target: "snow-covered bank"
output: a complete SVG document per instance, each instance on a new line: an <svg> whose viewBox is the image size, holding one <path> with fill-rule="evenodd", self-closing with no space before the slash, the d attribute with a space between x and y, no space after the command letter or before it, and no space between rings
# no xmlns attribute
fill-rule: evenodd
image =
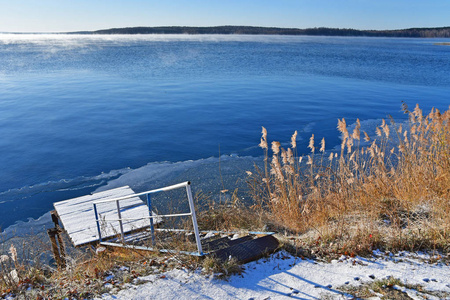
<svg viewBox="0 0 450 300"><path fill-rule="evenodd" d="M227 281L215 279L214 277L201 275L201 271L192 272L185 269L175 269L167 272L138 278L144 284L136 285L130 285L116 294L104 294L100 299L212 299L298 299L352 299L353 297L342 292L337 288L343 286L359 286L363 284L388 277L399 278L404 285L423 285L423 293L413 289L394 286L394 288L401 289L413 299L450 299L450 269L447 262L442 260L434 263L429 262L430 256L403 252L396 255L388 253L374 252L374 256L371 260L359 257L352 258L343 256L329 263L296 258L284 252L279 252L267 258L247 264L242 275L234 275ZM382 295L374 295L375 299Z"/></svg>

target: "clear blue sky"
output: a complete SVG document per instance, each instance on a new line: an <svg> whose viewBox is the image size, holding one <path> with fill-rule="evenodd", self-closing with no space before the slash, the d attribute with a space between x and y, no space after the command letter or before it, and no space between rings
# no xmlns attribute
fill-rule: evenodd
<svg viewBox="0 0 450 300"><path fill-rule="evenodd" d="M433 27L450 26L450 0L255 0L90 0L0 0L0 32L54 32L103 29L117 27L150 26L162 26L166 25L183 26L251 25L258 26L291 27L297 28L326 27L365 29L400 29L414 27Z"/></svg>

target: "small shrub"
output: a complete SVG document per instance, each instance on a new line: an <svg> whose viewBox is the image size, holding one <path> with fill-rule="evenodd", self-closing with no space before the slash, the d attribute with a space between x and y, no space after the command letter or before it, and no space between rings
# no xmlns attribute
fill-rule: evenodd
<svg viewBox="0 0 450 300"><path fill-rule="evenodd" d="M230 258L225 261L222 261L213 256L207 256L203 261L203 270L206 274L210 274L215 275L215 277L223 279L228 277L234 274L240 274L242 271L242 269L235 258Z"/></svg>

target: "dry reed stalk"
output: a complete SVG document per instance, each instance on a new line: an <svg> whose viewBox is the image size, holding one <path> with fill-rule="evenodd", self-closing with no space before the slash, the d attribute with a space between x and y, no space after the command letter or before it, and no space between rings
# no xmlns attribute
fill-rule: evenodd
<svg viewBox="0 0 450 300"><path fill-rule="evenodd" d="M301 158L297 160L293 157L296 147L297 131L292 135L291 142L292 149L282 149L279 142L272 142L273 158L269 159L267 144L267 131L263 130L263 135L260 146L265 150L266 173L264 177L258 177L261 173L252 174L253 183L250 187L256 200L267 205L259 208L267 208L273 219L290 230L301 232L321 228L326 224L341 233L349 231L345 228L355 227L354 219L348 217L358 215L358 222L369 224L377 224L383 220L383 216L388 216L390 224L386 225L396 236L402 236L405 229L418 225L413 217L421 206L431 207L426 222L421 222L423 237L432 236L435 244L443 245L450 240L450 233L446 224L450 224L450 109L442 113L438 110L434 109L426 116L417 105L411 113L403 103L404 112L409 115L409 124L397 125L392 118L389 125L384 119L376 131L376 137L368 147L360 148L361 126L358 118L354 131L349 135L345 119L338 120L338 130L341 134L342 140L340 155L331 153L324 158L325 140L321 139L320 158L315 157L314 134L310 138L308 146L312 153L307 156L306 169ZM402 244L421 244L408 238ZM368 134L363 130L365 142L371 141ZM394 244L394 239L387 239L383 242Z"/></svg>

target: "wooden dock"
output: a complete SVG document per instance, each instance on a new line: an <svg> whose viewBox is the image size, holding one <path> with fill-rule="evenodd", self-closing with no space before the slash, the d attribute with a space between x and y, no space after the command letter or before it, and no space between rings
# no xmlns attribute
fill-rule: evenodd
<svg viewBox="0 0 450 300"><path fill-rule="evenodd" d="M105 200L132 195L136 193L128 186L124 186L118 188L58 202L54 203L54 207L61 222L65 230L75 246L78 246L98 241L99 240L96 220L93 205L94 201ZM148 206L137 196L120 201L122 218L146 218L139 220L133 220L123 221L124 232L129 232L150 226ZM106 202L98 205L97 208L100 219L118 219L116 202ZM120 232L119 222L108 222L108 226L102 226L102 239L115 236Z"/></svg>
<svg viewBox="0 0 450 300"><path fill-rule="evenodd" d="M52 243L53 251L58 267L65 267L65 250L61 235L60 222L75 246L80 246L99 241L101 245L151 251L158 250L162 252L177 253L182 253L199 256L212 255L221 260L228 260L230 256L235 258L240 262L247 262L277 249L279 244L272 232L249 232L243 236L236 236L237 233L230 233L209 231L199 232L192 193L189 181L178 184L136 194L130 187L126 186L89 195L54 203L55 211L52 215L52 219L55 224L55 228L47 230ZM153 228L150 221L149 206L139 197L146 197L150 201L150 195L181 188L186 189L186 195L191 211L166 215L157 215L153 213L153 225L162 222L162 218L173 217L188 217L192 219L193 230ZM188 249L184 250L171 249L174 241L183 241ZM154 247L156 241L161 246L168 245L167 249ZM100 225L101 239L97 232ZM99 218L97 223L96 214Z"/></svg>

